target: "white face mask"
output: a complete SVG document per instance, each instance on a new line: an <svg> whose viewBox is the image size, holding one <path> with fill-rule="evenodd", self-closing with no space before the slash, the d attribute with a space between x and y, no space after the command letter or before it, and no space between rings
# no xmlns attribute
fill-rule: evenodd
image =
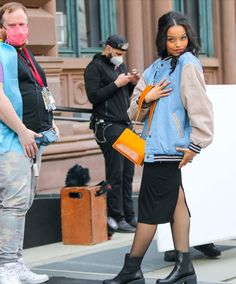
<svg viewBox="0 0 236 284"><path fill-rule="evenodd" d="M123 57L121 56L113 56L112 58L111 56L110 62L116 66L118 66L122 64L123 62Z"/></svg>

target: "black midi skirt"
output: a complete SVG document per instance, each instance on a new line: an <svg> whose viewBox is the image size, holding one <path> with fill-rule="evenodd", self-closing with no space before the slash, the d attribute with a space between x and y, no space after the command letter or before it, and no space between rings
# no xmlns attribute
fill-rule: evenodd
<svg viewBox="0 0 236 284"><path fill-rule="evenodd" d="M153 163L144 163L143 173L142 178L141 185L138 202L138 222L148 224L161 224L166 223L173 222L173 217L178 197L180 186L183 190L182 182L181 171L178 167L180 162L155 162Z"/></svg>

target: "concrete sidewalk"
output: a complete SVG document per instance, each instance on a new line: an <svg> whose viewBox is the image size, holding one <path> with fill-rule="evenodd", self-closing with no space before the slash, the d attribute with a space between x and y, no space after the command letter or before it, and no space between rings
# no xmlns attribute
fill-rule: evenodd
<svg viewBox="0 0 236 284"><path fill-rule="evenodd" d="M112 240L95 245L84 246L80 245L64 245L61 243L57 243L29 249L24 250L24 254L25 262L36 272L43 273L47 273L50 277L55 276L62 276L74 278L89 279L97 279L102 280L106 278L112 278L115 274L113 269L118 272L122 265L123 255L121 256L122 260L118 261L118 267L111 266L113 274L103 270L103 266L104 258L96 262L97 271L91 272L84 267L76 264L76 269L73 269L74 261L76 258L80 259L80 257L100 255L101 253L120 248L121 250L131 245L133 238L133 234L125 234L117 233L113 235ZM219 258L214 259L210 259L204 256L203 254L193 259L194 265L198 279L198 282L215 282L236 283L236 239L214 243L220 247L227 247ZM154 264L154 269L149 267L144 274L145 278L148 279L147 283L154 283L157 278L166 277L172 268L171 263L166 263L167 266L157 269L156 269ZM156 247L152 245L152 254L155 253L159 254L159 259L163 260L163 253L155 252ZM117 257L115 257L109 261L117 264ZM64 265L65 263L72 264L71 268ZM144 260L149 258L150 254L147 253ZM60 266L54 266L59 262Z"/></svg>

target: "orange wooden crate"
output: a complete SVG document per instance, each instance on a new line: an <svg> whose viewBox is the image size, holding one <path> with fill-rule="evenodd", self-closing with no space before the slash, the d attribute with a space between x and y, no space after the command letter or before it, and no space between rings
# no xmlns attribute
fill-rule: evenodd
<svg viewBox="0 0 236 284"><path fill-rule="evenodd" d="M107 223L107 215L106 198L106 194L96 196L96 192L101 188L98 186L85 186L83 187L65 187L61 189L61 209L62 231L62 239L64 244L82 244L86 245L99 243L108 240Z"/></svg>

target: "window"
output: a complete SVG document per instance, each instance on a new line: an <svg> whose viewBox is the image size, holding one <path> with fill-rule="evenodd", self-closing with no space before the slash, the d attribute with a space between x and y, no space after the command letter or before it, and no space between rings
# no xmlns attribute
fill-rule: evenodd
<svg viewBox="0 0 236 284"><path fill-rule="evenodd" d="M57 42L59 49L59 53L63 54L63 56L77 56L78 52L77 38L78 28L76 21L76 9L77 5L76 1L72 0L56 0L56 18L57 38Z"/></svg>
<svg viewBox="0 0 236 284"><path fill-rule="evenodd" d="M189 20L191 25L195 31L198 36L201 45L201 49L200 54L208 56L214 56L213 45L213 37L212 14L212 0L198 0L194 1L184 0L174 0L174 4L175 10L179 11L183 13L187 16Z"/></svg>
<svg viewBox="0 0 236 284"><path fill-rule="evenodd" d="M56 14L57 36L57 42L59 49L59 53L63 56L85 57L95 53L101 51L101 43L110 35L116 33L116 6L115 8L116 1L114 0L56 0Z"/></svg>
<svg viewBox="0 0 236 284"><path fill-rule="evenodd" d="M57 34L57 44L61 47L66 47L67 45L67 37L66 20L66 16L61 10L60 12L56 12L56 16Z"/></svg>

